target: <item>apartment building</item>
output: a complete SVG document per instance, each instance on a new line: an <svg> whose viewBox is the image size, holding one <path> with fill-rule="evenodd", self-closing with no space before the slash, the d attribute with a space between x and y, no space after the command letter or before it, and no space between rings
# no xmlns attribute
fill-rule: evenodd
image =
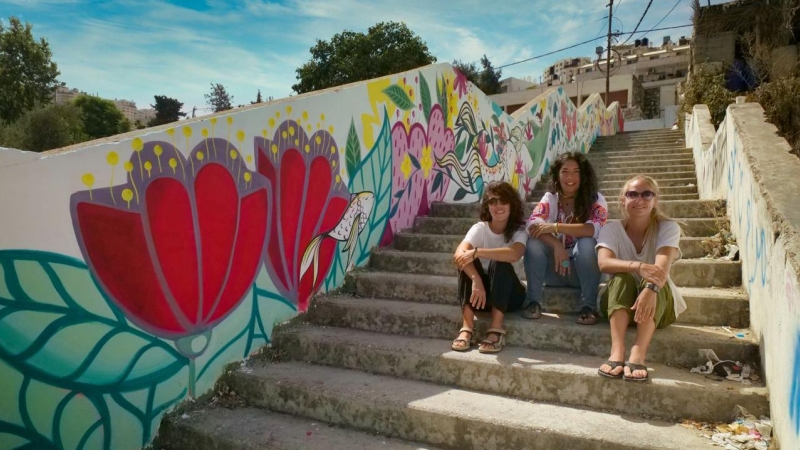
<svg viewBox="0 0 800 450"><path fill-rule="evenodd" d="M587 57L579 57L575 58L568 58L562 59L544 70L541 84L549 86L560 84L565 84L573 81L574 78L578 73L579 68L587 64L591 64L591 58Z"/></svg>

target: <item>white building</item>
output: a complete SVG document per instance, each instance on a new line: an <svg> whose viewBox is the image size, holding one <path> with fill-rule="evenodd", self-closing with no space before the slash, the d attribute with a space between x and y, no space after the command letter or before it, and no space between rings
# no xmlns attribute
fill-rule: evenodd
<svg viewBox="0 0 800 450"><path fill-rule="evenodd" d="M503 93L511 92L515 92L531 88L537 86L532 81L530 77L523 79L513 77L509 77L500 81L500 92Z"/></svg>
<svg viewBox="0 0 800 450"><path fill-rule="evenodd" d="M54 98L55 104L61 104L70 102L79 96L86 93L75 88L71 89L65 86L58 86L55 92Z"/></svg>
<svg viewBox="0 0 800 450"><path fill-rule="evenodd" d="M137 108L135 102L127 100L114 100L114 103L117 108L126 118L131 124L134 124L137 118Z"/></svg>
<svg viewBox="0 0 800 450"><path fill-rule="evenodd" d="M542 78L542 84L550 86L572 82L580 67L591 63L591 58L587 57L579 57L577 58L569 58L561 59L553 65L544 70Z"/></svg>

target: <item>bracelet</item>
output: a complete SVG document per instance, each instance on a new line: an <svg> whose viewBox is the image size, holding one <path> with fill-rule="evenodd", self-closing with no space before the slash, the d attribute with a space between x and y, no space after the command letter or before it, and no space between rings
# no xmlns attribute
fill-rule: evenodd
<svg viewBox="0 0 800 450"><path fill-rule="evenodd" d="M477 259L478 258L477 255L478 247L475 247L474 250L473 255L473 259Z"/></svg>
<svg viewBox="0 0 800 450"><path fill-rule="evenodd" d="M642 262L639 262L639 264L636 270L636 274L639 275L640 275L640 270L642 266Z"/></svg>
<svg viewBox="0 0 800 450"><path fill-rule="evenodd" d="M656 284L649 282L645 284L645 288L652 290L653 292L657 294L658 293L660 289Z"/></svg>

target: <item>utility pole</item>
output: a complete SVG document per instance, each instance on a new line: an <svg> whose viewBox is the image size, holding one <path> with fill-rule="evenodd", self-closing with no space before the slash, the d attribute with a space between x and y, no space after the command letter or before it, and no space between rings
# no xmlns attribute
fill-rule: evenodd
<svg viewBox="0 0 800 450"><path fill-rule="evenodd" d="M607 48L606 80L605 93L605 104L607 108L610 103L609 97L610 91L611 54L612 23L613 5L614 0L610 0L610 3L608 4L609 10L608 19L609 17L608 25Z"/></svg>

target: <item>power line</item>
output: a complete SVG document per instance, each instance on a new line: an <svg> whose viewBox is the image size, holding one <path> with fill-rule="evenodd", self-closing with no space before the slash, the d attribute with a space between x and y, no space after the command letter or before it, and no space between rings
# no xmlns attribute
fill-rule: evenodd
<svg viewBox="0 0 800 450"><path fill-rule="evenodd" d="M570 46L555 50L546 53L522 60L507 64L496 67L496 69L500 69L511 66L526 62L547 56L566 50L570 49L601 39L601 37L591 39ZM691 24L686 24L686 25L667 27L650 29L642 32L643 33L647 33L655 31L660 31L694 26ZM627 35L631 35L635 32L626 32L622 33L614 33L615 36Z"/></svg>
<svg viewBox="0 0 800 450"><path fill-rule="evenodd" d="M644 12L640 18L636 26L631 34L627 40L620 45L625 45L630 39L633 35L637 31L648 11L651 5L653 0L649 0L648 4Z"/></svg>
<svg viewBox="0 0 800 450"><path fill-rule="evenodd" d="M658 27L674 10L680 3L683 0L677 0L677 1L674 5L665 16L662 17L661 20L654 25L654 28ZM647 33L643 32L642 36Z"/></svg>

